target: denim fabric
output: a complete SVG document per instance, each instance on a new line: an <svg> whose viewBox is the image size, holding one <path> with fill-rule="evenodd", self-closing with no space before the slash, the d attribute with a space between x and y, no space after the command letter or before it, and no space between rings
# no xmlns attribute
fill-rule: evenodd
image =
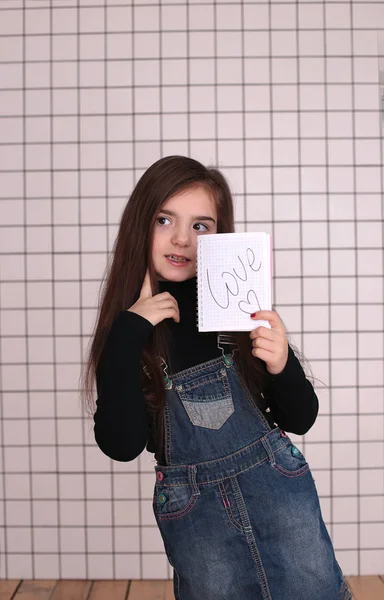
<svg viewBox="0 0 384 600"><path fill-rule="evenodd" d="M292 443L286 433L277 428L272 429L242 384L234 364L227 366L220 357L172 376L172 389L167 390L165 412L165 465L155 465L156 480L153 501L153 509L169 561L174 569L174 592L176 600L353 600L334 554L333 547L322 517L314 480L305 457Z"/></svg>

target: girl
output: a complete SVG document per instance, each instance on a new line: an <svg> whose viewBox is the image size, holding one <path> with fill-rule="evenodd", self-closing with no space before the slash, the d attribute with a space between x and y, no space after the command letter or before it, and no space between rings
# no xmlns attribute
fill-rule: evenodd
<svg viewBox="0 0 384 600"><path fill-rule="evenodd" d="M85 375L85 385L90 401L93 380L96 376L97 394L94 431L97 444L106 455L118 461L133 461L145 447L157 458L153 509L174 574L175 600L343 600L352 598L340 568L323 521L313 478L303 454L293 445L284 430L304 435L315 422L318 410L318 398L287 341L285 329L276 311L260 311L251 317L270 321L271 329L260 327L230 337L230 348L223 345L217 333L198 333L196 325L196 252L198 236L234 231L233 201L222 173L183 156L161 158L144 173L134 190L122 216Z"/></svg>

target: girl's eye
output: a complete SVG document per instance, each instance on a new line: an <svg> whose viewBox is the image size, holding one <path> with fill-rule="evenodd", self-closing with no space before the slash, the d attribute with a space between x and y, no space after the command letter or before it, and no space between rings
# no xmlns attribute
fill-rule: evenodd
<svg viewBox="0 0 384 600"><path fill-rule="evenodd" d="M194 225L194 229L195 228L199 227L200 228L196 230L198 231L208 231L209 229L205 224L201 223L197 223ZM203 228L205 229L202 229Z"/></svg>
<svg viewBox="0 0 384 600"><path fill-rule="evenodd" d="M170 220L167 217L161 216L157 218L157 223L161 225L165 225L166 224L165 222Z"/></svg>

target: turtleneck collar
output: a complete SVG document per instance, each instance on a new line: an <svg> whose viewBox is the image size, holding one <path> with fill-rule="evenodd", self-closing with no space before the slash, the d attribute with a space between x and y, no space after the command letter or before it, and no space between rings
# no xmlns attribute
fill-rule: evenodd
<svg viewBox="0 0 384 600"><path fill-rule="evenodd" d="M160 292L168 291L170 293L177 299L184 296L189 296L197 292L197 278L196 276L189 279L179 282L167 281L159 281L159 288Z"/></svg>
<svg viewBox="0 0 384 600"><path fill-rule="evenodd" d="M169 292L174 297L178 304L182 321L183 324L179 324L171 323L171 327L178 325L179 328L190 327L194 330L196 329L197 311L197 276L180 282L166 281L159 281L159 292Z"/></svg>

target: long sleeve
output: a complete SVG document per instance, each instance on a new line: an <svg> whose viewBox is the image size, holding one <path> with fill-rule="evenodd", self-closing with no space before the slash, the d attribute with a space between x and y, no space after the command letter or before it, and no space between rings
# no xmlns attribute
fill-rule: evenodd
<svg viewBox="0 0 384 600"><path fill-rule="evenodd" d="M318 413L319 405L317 396L311 383L306 377L302 367L290 346L287 363L283 371L279 374L270 377L268 392L268 396L270 403L270 408L275 421L281 429L300 435L304 434L311 428L315 421Z"/></svg>
<svg viewBox="0 0 384 600"><path fill-rule="evenodd" d="M97 397L96 405L97 409L94 415L94 433L96 442L104 454L117 461L130 461L136 458L144 449L148 440L148 419L144 406L144 399L141 387L141 351L153 330L152 324L148 321L135 313L123 311L116 318L110 330L96 373Z"/></svg>

